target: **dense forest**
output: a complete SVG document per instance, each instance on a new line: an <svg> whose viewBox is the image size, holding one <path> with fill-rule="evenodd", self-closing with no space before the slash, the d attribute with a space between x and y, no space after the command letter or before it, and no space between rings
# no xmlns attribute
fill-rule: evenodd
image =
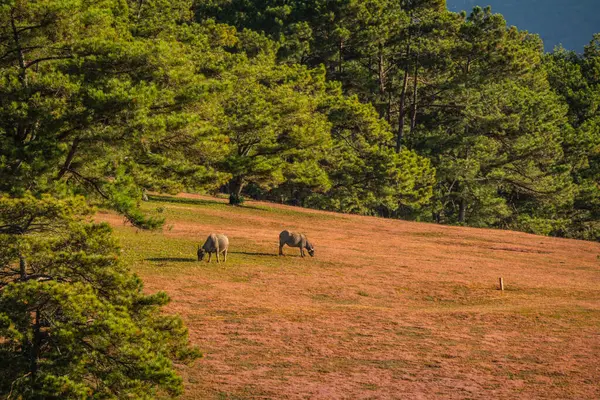
<svg viewBox="0 0 600 400"><path fill-rule="evenodd" d="M145 191L227 193L233 205L248 197L329 210L451 224L514 229L535 233L593 240L600 240L600 35L593 37L582 55L561 49L546 55L539 37L508 27L502 16L477 7L469 15L447 12L445 0L308 0L206 0L8 0L0 2L0 279L0 396L82 398L153 398L157 392L177 395L183 388L172 364L194 360L199 354L188 345L186 328L180 319L158 312L169 300L165 294L145 295L140 281L118 258L119 250L108 226L89 222L95 206L114 209L139 228L159 228L164 221L148 217L138 210Z"/></svg>
<svg viewBox="0 0 600 400"><path fill-rule="evenodd" d="M373 107L383 122L390 139L377 141L380 146L426 160L417 168L400 167L401 175L411 176L411 202L400 192L386 198L373 191L364 197L346 190L356 186L352 171L342 171L338 168L327 176L335 189L339 175L352 182L344 182L343 194L325 192L327 201L323 203L316 187L304 191L285 183L276 190L260 191L259 196L275 199L273 194L306 206L446 223L455 223L522 230L536 233L598 240L599 186L598 163L600 136L598 126L600 91L598 70L600 49L600 35L593 38L582 55L560 49L551 54L545 54L539 37L506 25L504 18L488 9L475 8L469 15L448 12L444 0L370 1L324 1L292 2L275 0L256 2L215 0L199 3L195 9L196 20L205 23L213 20L233 26L240 32L268 37L274 43L277 63L288 66L302 65L312 70L324 69L326 81L340 83L343 95ZM387 182L378 181L378 173L367 178L381 190ZM435 180L428 180L432 167L435 172Z"/></svg>

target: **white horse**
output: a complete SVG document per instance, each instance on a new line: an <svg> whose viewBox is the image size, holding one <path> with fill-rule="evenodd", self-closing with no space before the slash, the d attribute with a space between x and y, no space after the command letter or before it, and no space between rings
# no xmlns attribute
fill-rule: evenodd
<svg viewBox="0 0 600 400"><path fill-rule="evenodd" d="M206 253L208 253L208 261L210 264L212 253L216 253L217 263L219 263L219 254L224 253L224 263L227 259L227 254L229 243L228 237L223 234L219 234L211 233L206 240L203 246L198 248L197 254L198 256L198 261L202 261Z"/></svg>

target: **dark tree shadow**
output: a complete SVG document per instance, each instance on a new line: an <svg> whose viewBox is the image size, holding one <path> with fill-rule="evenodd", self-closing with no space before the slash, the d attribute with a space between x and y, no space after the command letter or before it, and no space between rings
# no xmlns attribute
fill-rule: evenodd
<svg viewBox="0 0 600 400"><path fill-rule="evenodd" d="M228 203L224 201L204 199L197 199L178 197L163 195L147 195L150 201L173 203L187 204L198 205L218 205L235 207L245 209L255 210L262 211L271 211L267 208L263 207L244 204L232 206Z"/></svg>
<svg viewBox="0 0 600 400"><path fill-rule="evenodd" d="M172 203L192 204L197 205L225 205L226 203L218 201L219 200L195 199L177 197L161 195L149 195L149 201L156 201Z"/></svg>
<svg viewBox="0 0 600 400"><path fill-rule="evenodd" d="M149 258L145 259L146 261L163 262L197 262L199 261L195 258L181 258L169 257L166 257L162 258Z"/></svg>
<svg viewBox="0 0 600 400"><path fill-rule="evenodd" d="M234 207L236 207L253 210L262 211L271 211L270 209L263 207L259 206L255 206L244 204L240 205Z"/></svg>

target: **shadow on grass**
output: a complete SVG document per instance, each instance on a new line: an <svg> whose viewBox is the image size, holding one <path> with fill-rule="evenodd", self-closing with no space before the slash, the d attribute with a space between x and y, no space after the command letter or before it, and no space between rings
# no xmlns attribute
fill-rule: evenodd
<svg viewBox="0 0 600 400"><path fill-rule="evenodd" d="M170 257L166 257L164 258L149 258L145 259L146 261L163 262L198 262L196 258L180 258Z"/></svg>
<svg viewBox="0 0 600 400"><path fill-rule="evenodd" d="M149 200L152 201L187 204L204 205L226 205L226 203L215 200L197 199L186 198L169 196L161 195L149 195Z"/></svg>
<svg viewBox="0 0 600 400"><path fill-rule="evenodd" d="M301 258L300 254L285 254L282 256L277 255L279 254L273 253L249 252L235 252L231 251L227 253L230 254L244 255L253 256L260 256L271 257L292 258ZM306 258L311 258L308 256L306 256Z"/></svg>
<svg viewBox="0 0 600 400"><path fill-rule="evenodd" d="M232 206L226 201L187 198L162 195L149 195L149 200L155 202L161 202L185 204L204 206L219 206L233 210L238 209L280 214L281 215L296 215L301 216L306 219L316 219L320 220L327 219L345 218L347 217L337 215L305 213L305 211L320 211L317 209L308 208L297 206L293 206L289 204L282 204L293 207L292 209L285 209L273 207L266 205L254 205L244 204ZM262 200L256 200L252 199L252 201L264 201ZM270 203L274 205L278 203Z"/></svg>
<svg viewBox="0 0 600 400"><path fill-rule="evenodd" d="M266 207L247 205L245 204L233 206L226 202L216 200L198 199L177 197L162 195L149 195L149 200L152 201L174 203L186 204L201 205L218 205L234 207L238 208L254 210L263 211L270 211L270 209Z"/></svg>

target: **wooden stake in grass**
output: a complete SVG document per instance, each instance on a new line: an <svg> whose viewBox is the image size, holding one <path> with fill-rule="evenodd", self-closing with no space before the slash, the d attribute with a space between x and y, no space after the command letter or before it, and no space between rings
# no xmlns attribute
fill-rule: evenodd
<svg viewBox="0 0 600 400"><path fill-rule="evenodd" d="M504 282L502 277L500 277L499 280L499 290L504 291Z"/></svg>

